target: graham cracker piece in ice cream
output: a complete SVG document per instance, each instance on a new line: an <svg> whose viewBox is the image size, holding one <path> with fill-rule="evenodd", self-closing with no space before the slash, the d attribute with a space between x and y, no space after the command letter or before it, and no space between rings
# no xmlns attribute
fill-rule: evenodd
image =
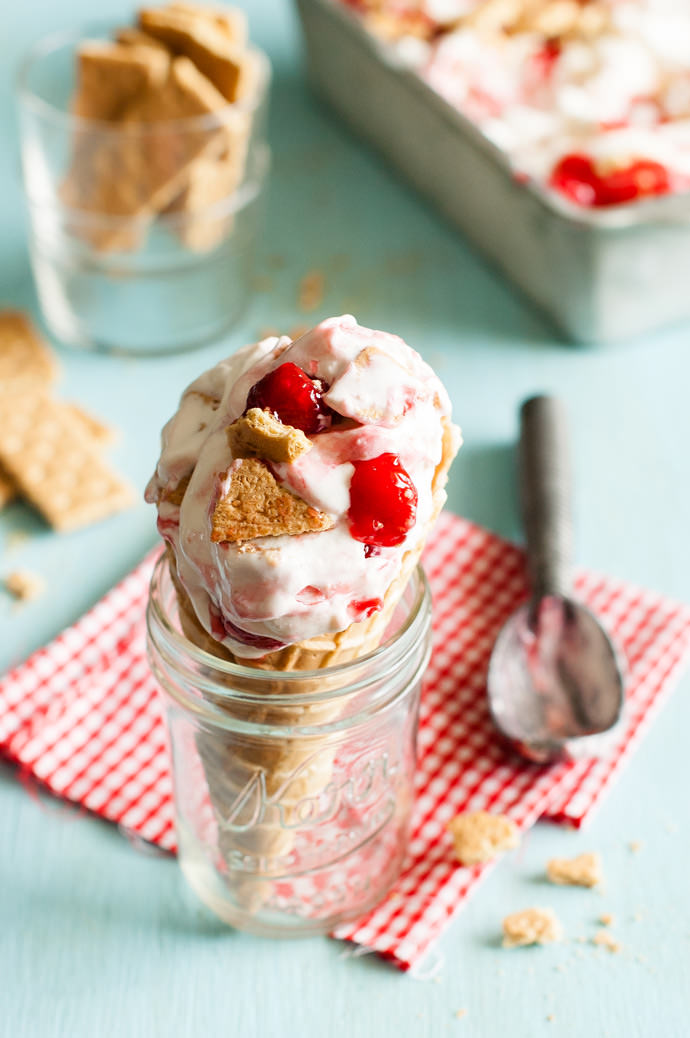
<svg viewBox="0 0 690 1038"><path fill-rule="evenodd" d="M145 8L139 11L138 24L140 29L164 43L176 53L189 58L197 68L218 90L227 101L232 103L246 95L253 76L253 63L250 56L244 51L244 45L234 41L210 19L186 9L164 8Z"/></svg>
<svg viewBox="0 0 690 1038"><path fill-rule="evenodd" d="M238 459L228 472L229 480L226 491L217 503L212 519L212 542L240 542L256 538L323 531L333 526L333 518L314 508L280 485L266 466L259 459Z"/></svg>
<svg viewBox="0 0 690 1038"><path fill-rule="evenodd" d="M77 53L77 88L72 104L73 114L83 118L108 121L117 120L127 106L149 88L161 86L166 77L170 60L169 54L152 39L152 45L127 45L108 41L88 40L80 44Z"/></svg>
<svg viewBox="0 0 690 1038"><path fill-rule="evenodd" d="M131 504L134 496L129 486L106 465L97 448L87 437L64 405L42 392L7 395L0 399L0 464L15 482L21 494L33 504L56 530L67 531L101 519Z"/></svg>
<svg viewBox="0 0 690 1038"><path fill-rule="evenodd" d="M251 408L246 414L235 421L227 429L228 442L235 458L257 457L278 463L291 463L313 446L302 430L284 424L269 412L258 408Z"/></svg>
<svg viewBox="0 0 690 1038"><path fill-rule="evenodd" d="M54 380L57 368L52 353L43 341L26 315L19 311L9 310L0 311L0 400L6 394L14 395L18 393L46 386Z"/></svg>

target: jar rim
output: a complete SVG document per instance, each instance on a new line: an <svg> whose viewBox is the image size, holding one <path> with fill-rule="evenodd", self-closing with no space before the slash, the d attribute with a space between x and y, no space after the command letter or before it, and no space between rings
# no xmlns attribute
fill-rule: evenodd
<svg viewBox="0 0 690 1038"><path fill-rule="evenodd" d="M150 641L157 650L171 653L178 662L184 660L205 674L209 672L247 684L265 685L278 681L285 689L280 693L265 691L247 691L243 688L214 689L215 695L225 695L228 699L250 703L283 704L288 696L291 704L310 703L352 694L359 686L371 683L371 667L379 663L381 669L399 663L414 646L416 630L426 624L431 606L431 591L423 568L418 564L410 576L416 583L408 614L398 628L368 653L333 666L318 669L287 671L257 668L224 660L198 647L175 627L163 605L162 581L171 580L166 552L162 552L155 564L151 579L147 612L147 629ZM325 675L336 683L336 687L312 692L291 692L288 686L322 681ZM216 684L213 677L201 681L196 673L195 682L205 687ZM396 657L394 650L397 646L400 650ZM350 674L354 680L347 682Z"/></svg>
<svg viewBox="0 0 690 1038"><path fill-rule="evenodd" d="M160 133L162 126L167 133L171 130L197 132L218 127L230 113L251 113L260 107L267 94L271 79L271 65L267 54L258 47L251 45L246 49L257 62L259 73L256 90L249 100L231 102L214 112L164 121L132 124L123 129L122 124L77 115L43 97L30 86L29 77L32 70L42 60L66 46L102 36L118 25L111 21L86 22L70 29L56 31L40 37L34 41L22 59L16 72L15 87L20 104L33 111L46 120L73 130L77 128L98 130L99 133L138 136Z"/></svg>

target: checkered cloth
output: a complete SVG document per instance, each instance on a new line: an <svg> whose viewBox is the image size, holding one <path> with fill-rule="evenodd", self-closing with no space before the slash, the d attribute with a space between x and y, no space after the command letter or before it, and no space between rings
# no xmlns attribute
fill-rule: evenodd
<svg viewBox="0 0 690 1038"><path fill-rule="evenodd" d="M527 594L523 552L476 525L444 512L423 559L434 596L434 650L426 678L420 720L417 798L409 851L403 873L385 901L364 918L339 928L336 934L388 956L404 970L419 960L487 871L487 866L458 867L445 824L460 811L484 809L509 815L523 831L543 816L579 827L620 770L672 686L690 650L690 608L609 578L581 572L576 581L578 595L604 620L627 657L629 672L626 724L606 759L543 767L522 762L499 744L491 727L484 691L489 654L500 627ZM85 616L0 681L0 749L59 796L72 800L171 852L175 849L171 778L158 696L145 659L144 608L156 551Z"/></svg>

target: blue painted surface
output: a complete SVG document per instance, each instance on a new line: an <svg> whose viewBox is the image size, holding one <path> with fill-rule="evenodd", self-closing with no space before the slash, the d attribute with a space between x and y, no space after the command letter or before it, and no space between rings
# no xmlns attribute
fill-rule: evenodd
<svg viewBox="0 0 690 1038"><path fill-rule="evenodd" d="M584 833L540 826L490 876L438 945L438 973L432 981L404 977L372 957L346 958L343 946L326 939L272 943L225 930L183 890L174 861L142 854L110 827L51 800L29 795L8 766L0 769L0 1033L16 1038L224 1035L252 1038L328 1038L353 1034L398 1038L584 1036L685 1038L690 1032L690 903L686 871L690 845L687 744L690 721L690 685L686 676L619 783ZM297 307L298 279L315 267L325 272L327 289L323 304L309 319L350 310L365 324L399 332L433 363L449 388L466 440L450 482L450 507L508 536L518 536L512 457L518 401L535 390L563 393L572 417L577 498L578 557L581 563L682 598L690 598L690 483L688 467L690 357L687 326L605 350L567 346L420 201L310 98L299 72L299 39L293 12L285 0L247 0L255 40L270 53L275 67L271 130L275 164L256 295L243 323L223 342L184 357L146 362L61 352L61 395L81 401L123 430L112 460L142 490L157 457L159 429L192 376L267 327L289 329L306 320ZM152 511L144 505L81 533L57 538L21 504L0 515L0 574L24 566L46 577L46 594L20 610L0 600L0 670L18 661L73 620L134 564L156 539ZM28 274L10 85L18 57L35 35L93 16L89 0L28 0L13 7L0 38L0 301L35 308ZM531 904L551 904L563 919L570 941L552 948L507 952L499 948L500 919L506 912ZM599 849L607 876L604 893L549 887L540 879L547 856ZM576 939L593 935L603 911L612 912L623 951L615 956ZM127 18L129 9L117 0L101 0L99 14ZM33 536L13 549L11 533L21 528Z"/></svg>

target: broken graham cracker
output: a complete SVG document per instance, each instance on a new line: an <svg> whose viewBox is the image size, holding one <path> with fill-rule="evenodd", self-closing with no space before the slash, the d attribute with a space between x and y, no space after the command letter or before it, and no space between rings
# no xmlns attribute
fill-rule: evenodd
<svg viewBox="0 0 690 1038"><path fill-rule="evenodd" d="M43 341L26 315L19 311L7 309L0 312L0 399L6 394L14 394L46 386L54 380L57 369L52 353Z"/></svg>
<svg viewBox="0 0 690 1038"><path fill-rule="evenodd" d="M269 412L256 408L251 408L246 414L235 421L227 428L227 436L229 445L235 458L257 457L278 463L290 463L310 449L313 445L302 430L284 424Z"/></svg>
<svg viewBox="0 0 690 1038"><path fill-rule="evenodd" d="M513 913L505 917L502 924L503 934L503 947L508 948L556 942L561 940L563 936L562 926L552 909L535 907Z"/></svg>
<svg viewBox="0 0 690 1038"><path fill-rule="evenodd" d="M152 39L152 45L128 45L107 41L86 41L80 44L77 53L77 87L72 103L72 110L75 115L83 118L108 121L116 120L130 103L151 87L155 88L163 84L167 75L170 58L169 54Z"/></svg>
<svg viewBox="0 0 690 1038"><path fill-rule="evenodd" d="M123 132L104 135L95 148L80 150L77 143L76 160L62 188L62 200L66 205L100 215L133 217L131 221L113 226L107 221L81 227L80 234L100 251L136 248L145 221L167 206L185 185L185 176L191 164L203 156L220 152L226 143L227 121L219 117L218 123L195 133L181 131L177 120L216 113L227 107L224 98L187 58L176 58L171 62L168 77L161 86L149 89L127 107L118 122ZM138 131L138 123L153 124L143 132Z"/></svg>
<svg viewBox="0 0 690 1038"><path fill-rule="evenodd" d="M267 467L259 460L250 458L237 460L228 472L229 479L226 491L217 503L212 520L212 542L239 542L261 537L299 534L326 530L334 525L331 517L310 506L278 483Z"/></svg>
<svg viewBox="0 0 690 1038"><path fill-rule="evenodd" d="M594 887L602 881L602 866L600 856L592 852L587 852L570 859L562 858L551 859L547 864L546 873L549 881L556 884L589 887Z"/></svg>
<svg viewBox="0 0 690 1038"><path fill-rule="evenodd" d="M451 820L446 827L453 837L455 853L461 865L473 865L483 863L491 860L501 853L517 847L519 840L519 832L515 823L504 815L496 815L483 811L462 813Z"/></svg>
<svg viewBox="0 0 690 1038"><path fill-rule="evenodd" d="M254 81L255 71L251 55L245 52L244 45L234 41L210 19L186 9L168 7L164 8L146 8L139 11L138 25L141 30L164 43L176 53L189 58L197 68L219 91L226 101L233 103L248 94Z"/></svg>
<svg viewBox="0 0 690 1038"><path fill-rule="evenodd" d="M78 424L62 404L43 393L25 393L0 399L0 463L17 485L19 492L33 504L56 530L68 531L102 519L130 505L135 497L129 486L105 464L96 446L85 437Z"/></svg>

